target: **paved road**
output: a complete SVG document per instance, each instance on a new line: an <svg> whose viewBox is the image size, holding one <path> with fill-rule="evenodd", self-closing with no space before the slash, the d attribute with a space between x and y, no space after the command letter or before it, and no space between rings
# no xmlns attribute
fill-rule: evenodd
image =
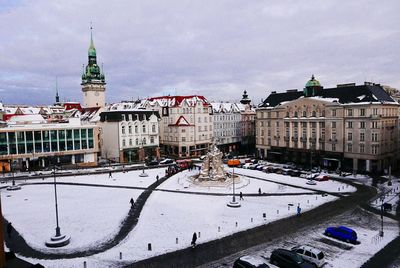
<svg viewBox="0 0 400 268"><path fill-rule="evenodd" d="M334 202L326 203L310 211L303 213L301 217L294 216L276 221L263 226L256 227L256 228L240 232L223 238L198 245L195 249L188 248L158 256L131 264L126 266L131 268L144 267L148 268L165 267L195 267L202 265L243 250L263 243L278 238L284 234L288 234L293 233L304 227L321 223L326 220L350 210L354 209L360 204L367 202L378 193L375 188L367 186L350 183L357 188L357 192L348 196L344 196Z"/></svg>

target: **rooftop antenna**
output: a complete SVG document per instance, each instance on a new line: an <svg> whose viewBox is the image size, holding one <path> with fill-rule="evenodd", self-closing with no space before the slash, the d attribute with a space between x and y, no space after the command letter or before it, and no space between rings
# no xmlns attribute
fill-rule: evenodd
<svg viewBox="0 0 400 268"><path fill-rule="evenodd" d="M56 75L56 96L55 97L56 103L57 105L60 101L58 91L58 78Z"/></svg>

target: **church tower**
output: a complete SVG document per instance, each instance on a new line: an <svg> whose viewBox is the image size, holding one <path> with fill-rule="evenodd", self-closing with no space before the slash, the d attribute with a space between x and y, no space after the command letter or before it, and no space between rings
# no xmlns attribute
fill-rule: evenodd
<svg viewBox="0 0 400 268"><path fill-rule="evenodd" d="M97 63L96 49L95 49L93 41L92 28L91 26L91 36L90 45L88 51L88 63L82 74L82 84L81 82L84 103L84 107L105 107L105 78L104 73L101 72L100 68Z"/></svg>

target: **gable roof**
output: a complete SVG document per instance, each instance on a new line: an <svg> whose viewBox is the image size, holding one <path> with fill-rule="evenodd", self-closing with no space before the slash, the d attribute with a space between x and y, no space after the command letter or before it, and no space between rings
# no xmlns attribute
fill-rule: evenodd
<svg viewBox="0 0 400 268"><path fill-rule="evenodd" d="M147 100L149 101L149 105L153 106L157 104L161 107L178 107L183 105L181 104L185 104L190 107L196 106L197 102L201 102L203 106L208 106L210 105L208 101L204 96L196 95L189 95L187 96L165 96L149 98Z"/></svg>
<svg viewBox="0 0 400 268"><path fill-rule="evenodd" d="M322 89L318 97L322 99L330 99L330 101L337 98L337 102L341 104L355 103L372 102L380 102L391 103L396 104L397 103L384 89L380 84L365 83L364 85L349 85L341 86L333 88ZM284 102L291 101L299 98L304 96L302 91L297 91L292 90L282 93L274 93L270 94L267 98L259 107L274 107Z"/></svg>
<svg viewBox="0 0 400 268"><path fill-rule="evenodd" d="M168 126L194 126L188 122L184 116L180 116L176 122L175 124L171 124Z"/></svg>

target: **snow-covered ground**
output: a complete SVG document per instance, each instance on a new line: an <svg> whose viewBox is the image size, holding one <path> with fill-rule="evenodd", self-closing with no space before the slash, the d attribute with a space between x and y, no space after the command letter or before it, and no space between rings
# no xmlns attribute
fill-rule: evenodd
<svg viewBox="0 0 400 268"><path fill-rule="evenodd" d="M203 243L282 218L294 215L298 204L305 211L338 198L331 195L312 194L314 189L334 193L345 193L354 192L356 188L335 181L319 182L315 185L307 185L305 179L275 174L267 174L257 170L235 169L235 173L244 175L237 187L237 192L241 191L245 194L257 194L260 187L264 193L279 193L283 196L245 196L240 208L228 208L226 204L233 197L227 196L203 195L207 193L231 193L232 189L231 185L204 188L190 184L186 176L197 172L184 171L170 178L158 188L162 190L172 190L180 192L155 191L151 194L142 211L138 224L128 236L117 246L102 253L83 258L56 260L27 260L35 263L39 262L47 267L82 267L85 260L89 267L116 267L142 259L187 247L189 246L193 232L200 233L197 243ZM30 245L43 251L52 251L68 252L76 249L89 248L110 237L117 232L122 219L126 216L130 206L129 201L132 196L135 200L143 190L75 185L59 185L58 189L61 232L71 234L71 242L68 246L58 249L49 249L44 246L44 241L54 234L55 222L53 185L24 185L20 191L12 192L2 190L2 202L4 215L23 236ZM162 177L165 173L165 168L146 170L150 177L138 177L142 171L116 172L111 179L108 174L96 174L84 176L71 176L58 178L59 182L83 183L104 186L146 187L155 181L156 176ZM361 249L367 240L371 240L376 231L371 231L366 227L360 227L359 236L366 241L354 247ZM398 229L394 228L387 231L381 245L391 240ZM314 230L311 235L306 235L304 242L310 243L320 235L321 230ZM31 180L27 182L52 182L52 177L44 180ZM152 243L152 251L147 250L148 243ZM257 177L268 181L259 180L247 176ZM199 192L204 194L191 194L186 192ZM303 237L299 236L296 241L302 241ZM374 252L375 248L371 248L370 252ZM359 254L367 254L360 250ZM122 252L122 260L118 259ZM284 195L294 193L298 195Z"/></svg>

